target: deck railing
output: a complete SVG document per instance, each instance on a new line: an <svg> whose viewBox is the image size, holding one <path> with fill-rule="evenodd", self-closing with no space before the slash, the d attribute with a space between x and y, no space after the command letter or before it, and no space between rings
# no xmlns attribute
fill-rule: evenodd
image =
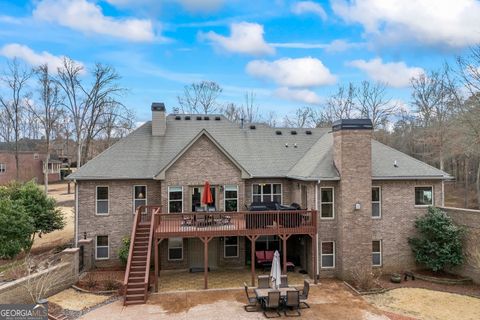
<svg viewBox="0 0 480 320"><path fill-rule="evenodd" d="M181 236L213 236L258 235L293 234L310 233L315 232L317 219L315 210L298 210L294 211L256 211L234 212L206 212L184 213L165 213L158 214L156 231L158 236L162 237Z"/></svg>

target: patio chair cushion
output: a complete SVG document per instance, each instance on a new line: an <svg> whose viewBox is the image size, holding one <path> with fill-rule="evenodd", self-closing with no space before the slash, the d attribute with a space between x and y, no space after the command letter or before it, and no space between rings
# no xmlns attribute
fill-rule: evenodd
<svg viewBox="0 0 480 320"><path fill-rule="evenodd" d="M255 253L257 260L257 262L262 263L265 259L265 251L256 251Z"/></svg>
<svg viewBox="0 0 480 320"><path fill-rule="evenodd" d="M265 260L270 261L270 263L273 259L274 255L274 251L265 251Z"/></svg>

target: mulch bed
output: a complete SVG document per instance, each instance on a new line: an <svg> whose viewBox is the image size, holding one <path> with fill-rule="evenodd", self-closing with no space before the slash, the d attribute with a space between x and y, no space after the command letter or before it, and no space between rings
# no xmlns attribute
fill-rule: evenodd
<svg viewBox="0 0 480 320"><path fill-rule="evenodd" d="M456 279L454 280L464 279L464 277L446 272L444 271L440 271L434 272L430 270L417 270L413 273L431 277L448 280L451 279Z"/></svg>
<svg viewBox="0 0 480 320"><path fill-rule="evenodd" d="M105 291L116 291L121 295L123 285L123 281L124 271L91 271L93 272L88 272L74 285L82 289L92 293L105 293Z"/></svg>
<svg viewBox="0 0 480 320"><path fill-rule="evenodd" d="M379 280L382 287L387 289L404 288L420 288L439 291L471 296L480 297L480 285L472 283L464 284L457 284L453 285L445 284L434 283L427 281L419 279L404 281L402 276L402 282L397 284L390 282L390 275L383 275Z"/></svg>

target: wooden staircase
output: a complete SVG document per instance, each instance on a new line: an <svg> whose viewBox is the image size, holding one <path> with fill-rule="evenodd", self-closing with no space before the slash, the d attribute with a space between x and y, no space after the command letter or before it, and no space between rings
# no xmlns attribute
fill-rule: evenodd
<svg viewBox="0 0 480 320"><path fill-rule="evenodd" d="M153 239L154 225L154 215L159 209L158 207L148 206L143 206L138 208L136 212L132 229L129 253L126 269L124 283L124 305L138 304L142 304L146 302L148 296L149 282L150 263Z"/></svg>

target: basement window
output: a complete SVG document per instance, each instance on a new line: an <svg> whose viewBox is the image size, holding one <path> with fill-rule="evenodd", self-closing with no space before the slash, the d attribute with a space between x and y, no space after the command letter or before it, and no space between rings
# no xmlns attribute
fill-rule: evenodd
<svg viewBox="0 0 480 320"><path fill-rule="evenodd" d="M176 237L174 238L168 238L168 260L171 261L176 261L183 260L183 238Z"/></svg>
<svg viewBox="0 0 480 320"><path fill-rule="evenodd" d="M333 241L323 241L325 242L321 242L321 268L325 269L328 268L334 268L335 266L335 242Z"/></svg>
<svg viewBox="0 0 480 320"><path fill-rule="evenodd" d="M225 237L224 240L224 258L238 258L239 254L239 250L238 249L239 243L237 235L232 237Z"/></svg>
<svg viewBox="0 0 480 320"><path fill-rule="evenodd" d="M109 239L108 235L98 235L100 236L96 236L96 248L95 253L96 251L96 260L104 260L109 259Z"/></svg>
<svg viewBox="0 0 480 320"><path fill-rule="evenodd" d="M382 241L380 240L375 240L373 241L372 242L372 265L375 266L382 266Z"/></svg>
<svg viewBox="0 0 480 320"><path fill-rule="evenodd" d="M418 206L429 206L433 205L433 187L431 186L424 186L420 187L415 187L415 205Z"/></svg>

